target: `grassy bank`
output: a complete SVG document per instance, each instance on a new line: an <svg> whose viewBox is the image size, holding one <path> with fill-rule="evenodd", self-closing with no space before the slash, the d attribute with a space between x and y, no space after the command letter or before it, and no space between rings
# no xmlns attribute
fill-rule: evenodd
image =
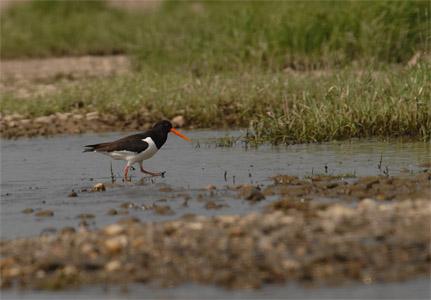
<svg viewBox="0 0 431 300"><path fill-rule="evenodd" d="M13 113L29 114L33 117L52 114L56 112L77 112L84 113L95 111L116 116L120 120L137 117L145 112L151 121L183 115L186 126L229 128L238 126L249 128L247 139L252 142L289 143L322 141L355 137L388 136L409 136L429 140L431 129L431 77L431 64L424 62L412 68L393 67L377 71L352 68L319 72L264 72L258 71L245 73L227 72L217 76L207 75L199 78L187 73L156 74L148 72L105 79L92 79L74 88L65 88L59 93L37 98L18 99L6 94L0 111L5 115Z"/></svg>
<svg viewBox="0 0 431 300"><path fill-rule="evenodd" d="M2 115L18 113L34 117L63 112L84 113L94 111L112 115L120 120L144 114L148 122L183 115L186 126L227 128L237 126L249 128L246 138L251 142L289 143L322 141L355 137L388 136L410 136L429 141L431 134L430 73L430 7L427 1L402 2L163 2L154 10L133 12L116 9L101 1L35 1L21 3L1 13L1 59L73 55L126 53L132 57L134 73L111 77L87 78L72 87L63 84L61 78L52 78L52 85L63 87L42 97L34 95L21 100L15 95L3 92L1 110ZM413 67L405 67L413 55L420 52L426 55Z"/></svg>
<svg viewBox="0 0 431 300"><path fill-rule="evenodd" d="M343 65L358 61L363 64L407 62L417 51L430 51L430 9L428 1L384 2L286 2L162 2L155 10L128 12L112 8L102 1L51 1L24 2L2 13L1 24L1 59L73 55L126 53L134 56L136 68L152 68L159 70L183 69L198 72L218 72L226 70L240 70L251 66L274 70L279 70L289 67L297 69L312 69Z"/></svg>

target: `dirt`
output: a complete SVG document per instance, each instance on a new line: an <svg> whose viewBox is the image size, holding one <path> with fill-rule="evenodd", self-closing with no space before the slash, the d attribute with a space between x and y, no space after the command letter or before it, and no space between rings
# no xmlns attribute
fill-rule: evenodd
<svg viewBox="0 0 431 300"><path fill-rule="evenodd" d="M337 285L352 282L370 284L375 282L398 281L429 274L430 262L430 192L431 172L427 170L413 179L376 177L364 177L349 185L339 180L308 181L300 180L295 176L279 175L274 177L274 184L269 186L262 194L279 195L279 200L270 203L262 213L252 213L244 216L226 215L211 218L189 215L177 220L142 224L137 218L129 217L98 230L89 231L84 224L79 232L66 228L48 236L2 241L1 246L1 288L64 289L83 284L106 283L127 284L137 282L142 283L157 282L161 287L190 282L213 284L230 288L258 288L265 284L292 281L307 285L333 284ZM377 195L383 191L394 193L392 200L376 200ZM340 201L323 203L317 199L335 197ZM249 186L235 187L242 198ZM352 204L350 197L343 200L342 194L361 199ZM169 213L169 206L156 206L164 209L159 213ZM123 207L130 207L134 203L124 203ZM356 191L363 191L366 196L360 196Z"/></svg>

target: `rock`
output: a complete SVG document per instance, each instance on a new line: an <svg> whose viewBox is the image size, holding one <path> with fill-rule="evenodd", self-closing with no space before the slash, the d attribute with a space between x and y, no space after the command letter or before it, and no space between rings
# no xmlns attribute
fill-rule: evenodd
<svg viewBox="0 0 431 300"><path fill-rule="evenodd" d="M24 210L21 212L28 214L33 212L34 210L32 208L28 208Z"/></svg>
<svg viewBox="0 0 431 300"><path fill-rule="evenodd" d="M24 119L20 121L20 124L24 126L26 126L30 124L31 122L31 120L29 119Z"/></svg>
<svg viewBox="0 0 431 300"><path fill-rule="evenodd" d="M76 230L72 227L66 227L62 229L61 229L59 233L59 235L61 235L72 234L76 232Z"/></svg>
<svg viewBox="0 0 431 300"><path fill-rule="evenodd" d="M409 172L410 171L406 168L402 168L401 167L400 172L405 173Z"/></svg>
<svg viewBox="0 0 431 300"><path fill-rule="evenodd" d="M103 192L101 191L106 191L105 185L103 183L99 183L95 185L94 185L92 189L92 191Z"/></svg>
<svg viewBox="0 0 431 300"><path fill-rule="evenodd" d="M49 124L51 124L53 120L53 119L52 115L48 116L43 116L39 117L34 120L36 123Z"/></svg>
<svg viewBox="0 0 431 300"><path fill-rule="evenodd" d="M184 117L180 115L177 116L172 119L172 123L174 127L183 127L185 123Z"/></svg>
<svg viewBox="0 0 431 300"><path fill-rule="evenodd" d="M253 202L258 201L265 199L265 196L261 193L259 189L255 187L248 184L245 184L244 186L243 184L240 194L238 195L246 200L253 201Z"/></svg>
<svg viewBox="0 0 431 300"><path fill-rule="evenodd" d="M116 271L122 268L122 263L118 260L111 260L113 261L109 261L104 267L105 271L110 272Z"/></svg>
<svg viewBox="0 0 431 300"><path fill-rule="evenodd" d="M88 121L92 121L97 120L101 117L100 116L98 112L89 112L91 113L87 113L85 116Z"/></svg>
<svg viewBox="0 0 431 300"><path fill-rule="evenodd" d="M124 232L126 228L124 225L116 224L111 224L113 225L109 225L104 228L103 227L103 232L108 235L113 236L113 235L117 235Z"/></svg>
<svg viewBox="0 0 431 300"><path fill-rule="evenodd" d="M218 204L217 205L214 201L210 201L206 203L204 207L207 209L218 209L223 206Z"/></svg>
<svg viewBox="0 0 431 300"><path fill-rule="evenodd" d="M55 214L51 211L42 211L40 212L35 214L35 216L52 216Z"/></svg>
<svg viewBox="0 0 431 300"><path fill-rule="evenodd" d="M85 117L83 115L79 114L73 114L72 117L74 120L79 121L83 119Z"/></svg>
<svg viewBox="0 0 431 300"><path fill-rule="evenodd" d="M126 203L122 203L120 206L123 208L135 208L135 204L131 202L124 202Z"/></svg>
<svg viewBox="0 0 431 300"><path fill-rule="evenodd" d="M70 197L77 197L77 193L73 191L67 196Z"/></svg>
<svg viewBox="0 0 431 300"><path fill-rule="evenodd" d="M120 251L121 251L121 249L127 245L127 237L124 235L119 235L121 236L116 236L105 240L104 245L107 250L111 253L116 253Z"/></svg>
<svg viewBox="0 0 431 300"><path fill-rule="evenodd" d="M158 214L169 215L173 215L174 213L174 211L169 207L171 206L156 206L154 209L154 211Z"/></svg>
<svg viewBox="0 0 431 300"><path fill-rule="evenodd" d="M58 112L55 114L58 120L62 122L64 122L68 120L72 115L71 113L60 113Z"/></svg>
<svg viewBox="0 0 431 300"><path fill-rule="evenodd" d="M217 188L213 185L209 185L205 187L204 186L204 190L214 190Z"/></svg>
<svg viewBox="0 0 431 300"><path fill-rule="evenodd" d="M83 219L90 219L96 217L92 214L80 214L76 217L78 218Z"/></svg>

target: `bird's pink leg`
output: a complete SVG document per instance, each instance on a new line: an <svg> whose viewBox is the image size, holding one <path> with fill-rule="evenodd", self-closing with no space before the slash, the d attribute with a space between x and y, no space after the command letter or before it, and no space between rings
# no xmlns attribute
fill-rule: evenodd
<svg viewBox="0 0 431 300"><path fill-rule="evenodd" d="M143 166L141 162L140 164L140 168L141 172L154 176L159 176L160 174L150 172L143 169Z"/></svg>
<svg viewBox="0 0 431 300"><path fill-rule="evenodd" d="M127 165L124 171L124 180L127 181L127 174L129 169L129 165Z"/></svg>

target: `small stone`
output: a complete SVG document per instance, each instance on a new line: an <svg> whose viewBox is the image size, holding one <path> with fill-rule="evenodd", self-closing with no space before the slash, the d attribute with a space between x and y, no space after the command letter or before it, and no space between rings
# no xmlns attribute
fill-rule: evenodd
<svg viewBox="0 0 431 300"><path fill-rule="evenodd" d="M124 202L126 203L122 203L121 206L123 208L134 208L135 206L135 204L131 202Z"/></svg>
<svg viewBox="0 0 431 300"><path fill-rule="evenodd" d="M98 112L91 112L86 114L86 118L89 122L90 121L98 120L100 117Z"/></svg>
<svg viewBox="0 0 431 300"><path fill-rule="evenodd" d="M78 121L83 119L85 117L83 115L79 114L74 114L72 117L73 119Z"/></svg>
<svg viewBox="0 0 431 300"><path fill-rule="evenodd" d="M204 190L214 190L217 188L213 185L209 185L205 187L204 186Z"/></svg>
<svg viewBox="0 0 431 300"><path fill-rule="evenodd" d="M119 235L121 236L116 236L112 238L105 240L104 245L109 252L112 253L116 253L120 251L121 249L127 245L127 237L124 235Z"/></svg>
<svg viewBox="0 0 431 300"><path fill-rule="evenodd" d="M66 228L61 229L59 233L61 235L68 234L72 234L76 232L76 230L72 227L64 227Z"/></svg>
<svg viewBox="0 0 431 300"><path fill-rule="evenodd" d="M37 123L49 124L51 123L53 119L52 116L43 116L36 118L34 121Z"/></svg>
<svg viewBox="0 0 431 300"><path fill-rule="evenodd" d="M168 206L156 206L154 210L157 214L170 215L174 214L174 211Z"/></svg>
<svg viewBox="0 0 431 300"><path fill-rule="evenodd" d="M248 184L246 184L242 186L242 189L239 195L239 196L245 198L243 199L248 200L254 202L259 201L265 199L265 196L261 193L259 189L255 187Z"/></svg>
<svg viewBox="0 0 431 300"><path fill-rule="evenodd" d="M172 191L172 188L170 187L163 187L158 190L161 192L168 192Z"/></svg>
<svg viewBox="0 0 431 300"><path fill-rule="evenodd" d="M105 185L103 183L99 183L95 185L94 185L92 189L92 191L96 191L100 192L102 191L106 191Z"/></svg>
<svg viewBox="0 0 431 300"><path fill-rule="evenodd" d="M400 172L405 173L409 172L410 171L406 168L402 168L401 167Z"/></svg>
<svg viewBox="0 0 431 300"><path fill-rule="evenodd" d="M77 193L73 191L67 196L70 197L77 197Z"/></svg>
<svg viewBox="0 0 431 300"><path fill-rule="evenodd" d="M222 205L217 204L213 201L210 201L208 202L203 206L207 209L218 209L222 207Z"/></svg>
<svg viewBox="0 0 431 300"><path fill-rule="evenodd" d="M106 226L103 230L105 234L106 233L108 235L116 235L120 233L124 232L125 228L125 226L124 225L116 224Z"/></svg>
<svg viewBox="0 0 431 300"><path fill-rule="evenodd" d="M21 125L26 126L30 124L31 122L31 120L29 119L23 119L25 120L21 120L20 123Z"/></svg>
<svg viewBox="0 0 431 300"><path fill-rule="evenodd" d="M106 270L104 271L111 272L116 271L121 269L122 265L122 263L118 260L112 260L107 263L104 268Z"/></svg>
<svg viewBox="0 0 431 300"><path fill-rule="evenodd" d="M35 216L52 216L55 214L51 211L42 211L40 212L35 214Z"/></svg>
<svg viewBox="0 0 431 300"><path fill-rule="evenodd" d="M24 213L28 214L33 212L34 210L32 208L28 208L22 211L22 213Z"/></svg>
<svg viewBox="0 0 431 300"><path fill-rule="evenodd" d="M114 209L112 209L108 211L108 215L117 215L117 211Z"/></svg>
<svg viewBox="0 0 431 300"><path fill-rule="evenodd" d="M96 217L92 214L80 214L76 217L78 218L85 219L90 219Z"/></svg>
<svg viewBox="0 0 431 300"><path fill-rule="evenodd" d="M183 127L185 123L184 117L180 115L177 116L172 119L172 123L174 127Z"/></svg>

